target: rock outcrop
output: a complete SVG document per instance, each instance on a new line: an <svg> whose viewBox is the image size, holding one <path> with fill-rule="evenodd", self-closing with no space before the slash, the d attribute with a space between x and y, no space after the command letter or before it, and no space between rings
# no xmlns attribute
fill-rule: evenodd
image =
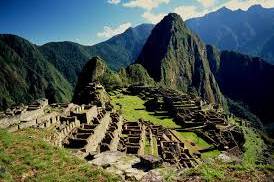
<svg viewBox="0 0 274 182"><path fill-rule="evenodd" d="M143 65L153 79L157 82L170 88L177 89L187 92L193 92L208 100L209 102L223 105L225 100L211 71L207 57L206 48L205 44L187 28L185 24L179 15L172 13L163 19L160 23L156 25L146 43L136 63Z"/></svg>
<svg viewBox="0 0 274 182"><path fill-rule="evenodd" d="M109 97L103 86L99 83L99 81L107 71L107 66L105 65L103 60L99 57L94 57L85 65L82 71L79 76L77 85L76 86L73 98L73 103L80 104L93 104L99 106L104 106L105 103L109 103Z"/></svg>
<svg viewBox="0 0 274 182"><path fill-rule="evenodd" d="M125 69L122 69L119 71L119 75L123 82L124 83L127 85L131 85L129 84L136 85L155 85L155 81L151 78L147 71L142 65L138 64L133 64L129 66Z"/></svg>

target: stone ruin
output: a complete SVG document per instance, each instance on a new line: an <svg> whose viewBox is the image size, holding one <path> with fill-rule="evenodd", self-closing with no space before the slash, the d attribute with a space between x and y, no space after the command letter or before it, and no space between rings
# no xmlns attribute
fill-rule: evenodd
<svg viewBox="0 0 274 182"><path fill-rule="evenodd" d="M29 105L14 107L7 110L0 120L2 128L6 128L11 132L30 127L34 128L51 130L52 134L47 136L46 140L57 146L66 148L79 157L84 158L91 161L95 155L104 152L114 152L118 151L123 153L140 157L142 165L146 166L150 169L155 168L164 163L175 166L179 168L192 167L198 164L199 159L195 156L191 155L188 150L172 131L161 126L157 126L147 121L140 120L133 122L129 122L125 120L113 110L109 111L104 107L99 107L96 105L77 105L72 103L66 104L53 104L49 105L46 99L40 99Z"/></svg>
<svg viewBox="0 0 274 182"><path fill-rule="evenodd" d="M35 101L29 105L24 105L22 104L18 106L11 107L1 114L0 119L0 128L6 128L10 131L16 131L19 129L21 129L33 126L47 125L45 121L54 122L59 119L57 115L54 114L56 113L45 114L44 111L45 107L48 106L48 100L46 99L40 99Z"/></svg>
<svg viewBox="0 0 274 182"><path fill-rule="evenodd" d="M54 145L68 149L75 155L86 160L91 161L97 156L102 153L111 152L119 152L125 155L132 155L137 156L140 160L139 165L145 170L150 170L158 167L161 165L167 165L179 168L189 168L194 167L200 163L200 153L216 149L221 150L228 151L236 155L240 154L243 138L242 133L233 126L229 125L225 116L222 112L213 109L213 107L207 107L205 102L194 96L183 94L168 90L144 87L140 88L129 88L126 92L130 94L137 94L145 100L147 109L156 113L163 112L174 118L175 121L183 127L181 129L175 128L166 128L152 124L151 122L142 120L134 121L127 121L112 108L107 99L102 101L101 97L97 97L98 90L105 90L96 82L89 85L90 97L87 97L90 103L80 104L71 103L65 104L61 103L49 104L46 99L42 99L35 101L29 105L23 105L12 107L4 112L0 113L0 127L12 132L29 127L50 130L52 134L44 138ZM195 153L191 153L183 141L178 138L174 132L174 130L194 131L200 137L214 146L203 149Z"/></svg>
<svg viewBox="0 0 274 182"><path fill-rule="evenodd" d="M220 150L227 151L234 150L232 151L239 150L236 153L240 154L242 150L244 142L244 138L243 133L240 129L235 126L230 125L224 112L216 106L213 106L204 101L200 98L196 96L182 93L172 90L165 89L161 88L140 86L131 86L128 90L128 94L138 95L144 100L146 101L145 105L148 111L152 111L156 113L166 113L170 117L174 118L175 123L183 127L179 129L175 128L178 131L191 131L195 132L198 136L202 138L210 144L214 146L200 151L203 152L217 149Z"/></svg>
<svg viewBox="0 0 274 182"><path fill-rule="evenodd" d="M155 125L147 121L140 120L135 122L125 122L123 126L122 135L119 146L118 150L124 152L128 154L135 154L141 156L141 161L150 168L155 168L164 162L178 167L179 168L188 168L193 167L197 165L199 160L197 156L193 156L185 146L183 142L170 130L161 126ZM148 151L145 149L147 146L144 146L148 144Z"/></svg>
<svg viewBox="0 0 274 182"><path fill-rule="evenodd" d="M95 82L90 82L86 84L82 85L81 86L81 90L80 88L78 93L77 91L74 95L73 99L73 103L78 104L84 104L89 105L87 104L96 105L100 107L105 107L108 109L110 104L109 101L110 100L109 96L102 85L97 81Z"/></svg>

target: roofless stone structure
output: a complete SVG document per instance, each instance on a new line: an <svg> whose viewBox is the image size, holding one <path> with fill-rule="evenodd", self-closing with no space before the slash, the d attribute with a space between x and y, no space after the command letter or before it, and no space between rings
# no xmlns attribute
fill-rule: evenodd
<svg viewBox="0 0 274 182"><path fill-rule="evenodd" d="M103 98L97 95L102 93L106 94L102 85L97 82L92 82L83 88L86 90L81 94L88 94L87 99L82 105L79 99L77 104L71 103L65 104L57 103L49 105L47 99L42 99L35 101L29 105L22 105L10 108L0 115L1 128L5 128L12 132L29 127L48 130L52 133L44 139L57 146L69 149L74 155L87 160L94 164L98 163L100 154L112 155L136 156L138 160L136 160L132 167L136 165L146 171L168 164L179 169L184 168L191 168L201 163L201 153L215 149L232 152L236 155L240 155L243 142L243 138L242 133L233 126L228 124L225 114L212 106L208 106L204 101L194 96L179 93L169 90L147 87L131 87L123 91L129 94L137 94L146 101L147 110L157 112L167 112L178 124L182 126L181 130L192 131L209 143L213 145L212 147L203 149L194 153L190 152L185 143L176 136L175 131L178 128L166 128L141 119L134 121L127 121L111 107L109 95Z"/></svg>

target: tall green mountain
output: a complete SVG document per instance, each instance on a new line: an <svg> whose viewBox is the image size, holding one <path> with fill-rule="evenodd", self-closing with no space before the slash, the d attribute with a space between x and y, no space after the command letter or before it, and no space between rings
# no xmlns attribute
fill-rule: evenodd
<svg viewBox="0 0 274 182"><path fill-rule="evenodd" d="M241 9L233 11L226 8L222 8L214 12L212 12L202 17L191 19L186 22L186 23L191 30L199 35L203 41L207 43L215 46L222 50L230 50L235 51L254 56L264 57L269 63L274 64L274 30L274 8L264 8L259 5L252 6L246 11L241 10Z"/></svg>
<svg viewBox="0 0 274 182"><path fill-rule="evenodd" d="M53 43L48 43L40 47L39 48L40 51L48 61L52 63L64 76L72 85L76 85L77 77L81 70L83 66L87 61L89 59L90 55L87 51L86 47L76 43L70 42L51 42Z"/></svg>
<svg viewBox="0 0 274 182"><path fill-rule="evenodd" d="M133 28L127 29L123 34L117 35L106 41L92 46L85 46L71 42L53 42L44 45L38 48L43 54L67 79L74 87L76 83L77 78L83 67L88 61L90 59L95 56L99 56L104 59L109 68L113 70L118 70L122 67L126 67L135 61L142 49L154 25L148 24L143 24Z"/></svg>
<svg viewBox="0 0 274 182"><path fill-rule="evenodd" d="M274 118L274 114L273 110L274 106L274 66L257 57L252 57L238 53L230 51L224 51L220 52L215 48L211 46L207 46L208 58L210 62L211 69L215 76L217 80L221 90L224 95L238 102L245 103L248 107L250 111L258 116L265 125L269 125L273 122Z"/></svg>
<svg viewBox="0 0 274 182"><path fill-rule="evenodd" d="M13 35L4 34L0 36L0 104L0 108L4 108L12 104L29 102L35 99L43 97L47 97L51 102L65 102L71 99L72 88L68 82L56 69L52 64L47 61L39 51L36 46L24 39Z"/></svg>
<svg viewBox="0 0 274 182"><path fill-rule="evenodd" d="M160 23L156 25L146 43L136 62L140 64L145 68L153 79L160 84L174 89L178 89L187 92L193 92L203 97L212 103L224 104L224 98L214 77L211 71L207 57L206 48L205 44L194 34L188 29L180 16L176 14L172 13L165 17Z"/></svg>

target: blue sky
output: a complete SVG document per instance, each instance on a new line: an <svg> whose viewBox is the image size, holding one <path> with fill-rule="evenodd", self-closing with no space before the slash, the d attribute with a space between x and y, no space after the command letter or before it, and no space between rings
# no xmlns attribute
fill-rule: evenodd
<svg viewBox="0 0 274 182"><path fill-rule="evenodd" d="M21 36L36 44L40 45L52 41L71 41L86 45L91 45L105 40L116 34L121 33L129 27L138 25L142 23L158 23L168 12L175 12L181 15L184 20L194 17L201 16L209 12L214 11L224 6L234 10L241 8L245 10L252 5L256 4L260 4L266 7L274 7L274 0L43 0L0 0L0 33L9 33Z"/></svg>

